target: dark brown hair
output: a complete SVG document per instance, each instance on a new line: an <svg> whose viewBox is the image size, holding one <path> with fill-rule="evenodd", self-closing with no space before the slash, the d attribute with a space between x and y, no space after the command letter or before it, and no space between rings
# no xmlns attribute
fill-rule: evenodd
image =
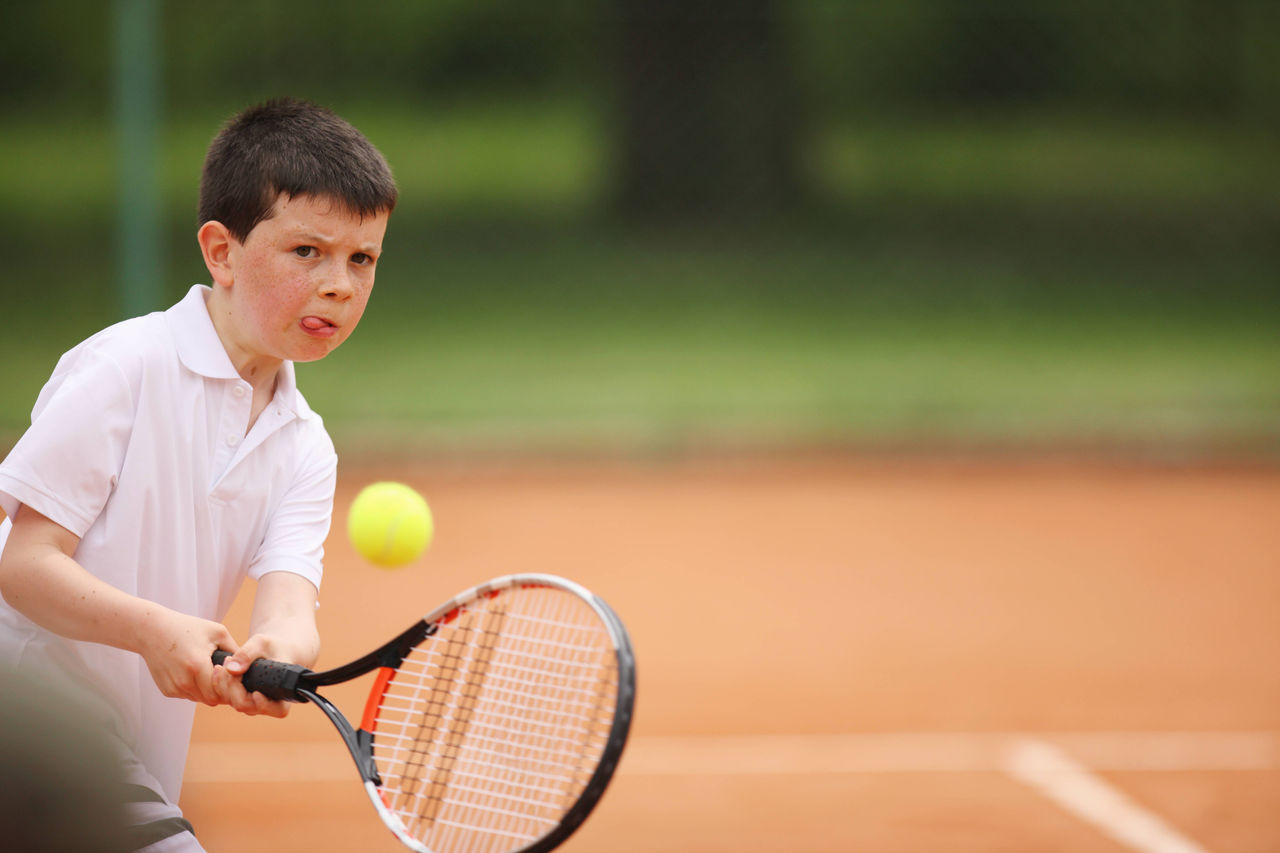
<svg viewBox="0 0 1280 853"><path fill-rule="evenodd" d="M333 199L361 217L394 210L398 194L389 166L380 152L353 126L326 108L301 100L281 97L250 108L231 119L212 141L205 159L201 180L198 216L200 224L218 220L242 243L254 226L270 216L276 200L282 193L290 197L306 195Z"/></svg>

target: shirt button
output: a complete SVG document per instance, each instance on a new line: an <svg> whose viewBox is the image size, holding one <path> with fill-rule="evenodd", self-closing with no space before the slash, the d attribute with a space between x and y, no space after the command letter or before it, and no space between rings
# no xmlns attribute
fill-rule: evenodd
<svg viewBox="0 0 1280 853"><path fill-rule="evenodd" d="M237 434L233 433L229 433L226 437L226 443L230 446L236 446L239 442L240 438Z"/></svg>
<svg viewBox="0 0 1280 853"><path fill-rule="evenodd" d="M236 384L238 385L233 386L233 395L238 398L242 398L246 392L243 386Z"/></svg>

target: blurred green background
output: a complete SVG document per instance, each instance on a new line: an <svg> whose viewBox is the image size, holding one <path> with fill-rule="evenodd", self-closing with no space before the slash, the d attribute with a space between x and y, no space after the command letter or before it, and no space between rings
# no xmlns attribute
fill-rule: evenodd
<svg viewBox="0 0 1280 853"><path fill-rule="evenodd" d="M1280 419L1280 4L1263 0L909 0L858 2L827 0L436 0L432 2L195 4L154 0L160 285L151 308L164 309L206 276L193 235L202 152L222 121L245 105L282 93L311 98L351 119L388 155L401 189L371 307L355 336L331 359L300 367L302 387L346 453L561 452L681 453L720 449L1087 449L1178 457L1225 453L1275 458ZM117 21L130 2L59 2L6 6L0 56L0 236L4 243L0 448L13 443L59 353L124 314L120 269L144 277L147 259L124 256L118 235L122 152L116 75L140 51L115 47Z"/></svg>

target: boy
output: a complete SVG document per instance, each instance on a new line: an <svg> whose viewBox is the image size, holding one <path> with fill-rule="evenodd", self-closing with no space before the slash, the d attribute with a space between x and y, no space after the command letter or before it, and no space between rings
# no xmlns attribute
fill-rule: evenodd
<svg viewBox="0 0 1280 853"><path fill-rule="evenodd" d="M198 240L213 285L196 285L171 309L111 326L64 354L36 402L30 428L0 466L0 504L8 518L0 527L0 665L85 687L100 704L102 723L116 737L134 797L130 808L136 848L154 852L201 849L176 807L194 712L192 701L283 717L287 706L244 691L238 676L259 656L313 665L320 648L314 614L337 477L333 443L296 388L293 362L321 359L344 341L362 317L397 191L384 158L357 130L325 108L286 98L248 109L228 123L210 145L201 179ZM245 577L257 579L250 636L240 643L220 623ZM212 666L210 655L218 647L234 653L224 666Z"/></svg>

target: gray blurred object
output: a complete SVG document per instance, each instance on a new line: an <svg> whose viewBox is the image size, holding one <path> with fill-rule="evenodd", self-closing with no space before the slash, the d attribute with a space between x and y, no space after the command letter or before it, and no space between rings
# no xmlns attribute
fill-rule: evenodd
<svg viewBox="0 0 1280 853"><path fill-rule="evenodd" d="M124 787L119 768L103 732L87 722L73 693L34 680L11 669L0 667L0 788L0 848L11 853L122 853L128 849L124 828Z"/></svg>

